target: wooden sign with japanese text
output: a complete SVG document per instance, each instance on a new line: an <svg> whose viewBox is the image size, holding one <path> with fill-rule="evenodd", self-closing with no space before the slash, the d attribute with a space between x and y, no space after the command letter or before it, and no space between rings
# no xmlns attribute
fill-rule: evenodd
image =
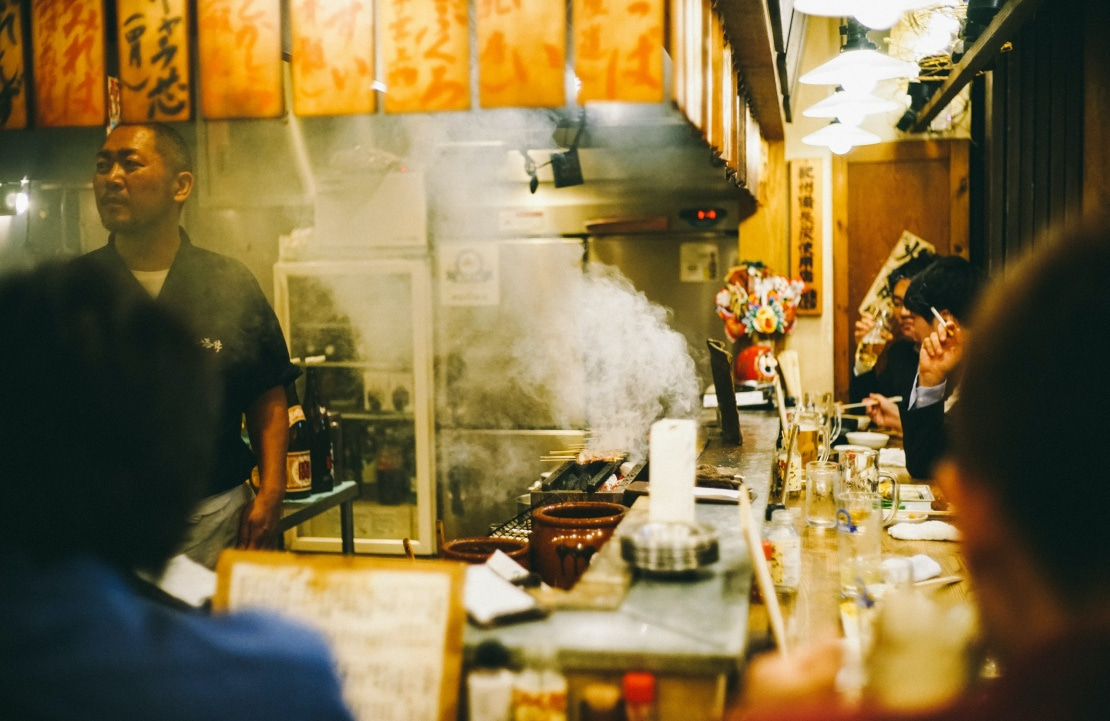
<svg viewBox="0 0 1110 721"><path fill-rule="evenodd" d="M382 59L386 89L384 104L387 113L469 110L470 106L470 64L468 6L467 0L380 0Z"/></svg>
<svg viewBox="0 0 1110 721"><path fill-rule="evenodd" d="M578 95L579 104L591 101L661 102L663 98L663 0L574 0L573 10L574 24L575 73L581 84Z"/></svg>
<svg viewBox="0 0 1110 721"><path fill-rule="evenodd" d="M283 114L280 0L197 0L198 52L200 73L201 109L207 119L253 118L273 118Z"/></svg>
<svg viewBox="0 0 1110 721"><path fill-rule="evenodd" d="M797 307L798 315L821 315L822 247L822 211L821 207L822 191L822 161L818 159L799 159L790 162L790 276L802 279L806 284Z"/></svg>
<svg viewBox="0 0 1110 721"><path fill-rule="evenodd" d="M35 123L41 127L89 126L104 124L106 115L106 80L104 46L104 12L101 0L33 0L31 4L35 110Z"/></svg>
<svg viewBox="0 0 1110 721"><path fill-rule="evenodd" d="M476 0L477 53L479 68L479 102L483 108L506 107L553 107L565 104L566 7L563 0Z"/></svg>
<svg viewBox="0 0 1110 721"><path fill-rule="evenodd" d="M26 95L28 91L27 82L23 11L19 0L0 0L0 129L26 129L28 120Z"/></svg>
<svg viewBox="0 0 1110 721"><path fill-rule="evenodd" d="M373 113L376 107L374 84L374 8L372 0L335 0L325 3L314 0L291 0L293 109L297 115L310 116Z"/></svg>
<svg viewBox="0 0 1110 721"><path fill-rule="evenodd" d="M191 117L189 34L188 29L189 18L186 0L118 0L117 13L121 115L123 122L164 121L184 121Z"/></svg>
<svg viewBox="0 0 1110 721"><path fill-rule="evenodd" d="M685 45L686 40L685 19L685 10L686 0L669 0L669 21L668 52L671 58L672 80L671 99L680 110L684 111L685 99L686 67Z"/></svg>

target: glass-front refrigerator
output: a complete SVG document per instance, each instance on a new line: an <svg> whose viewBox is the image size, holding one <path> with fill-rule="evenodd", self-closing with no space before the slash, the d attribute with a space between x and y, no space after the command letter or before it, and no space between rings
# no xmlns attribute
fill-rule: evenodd
<svg viewBox="0 0 1110 721"><path fill-rule="evenodd" d="M404 554L403 539L408 539L415 554L434 555L435 497L433 436L431 282L426 258L393 258L332 261L280 262L274 265L275 307L293 358L312 367L317 376L321 400L335 419L334 448L336 482L355 481L360 493L353 505L355 552ZM287 548L306 551L340 551L339 509L332 509L299 526L287 540ZM298 397L304 397L304 379L299 380Z"/></svg>

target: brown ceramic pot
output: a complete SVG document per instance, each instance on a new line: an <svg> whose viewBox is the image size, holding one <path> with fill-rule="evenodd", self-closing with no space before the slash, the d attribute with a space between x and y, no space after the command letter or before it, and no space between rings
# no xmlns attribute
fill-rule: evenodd
<svg viewBox="0 0 1110 721"><path fill-rule="evenodd" d="M589 501L560 503L533 509L532 516L531 547L532 567L547 584L564 589L571 588L588 566L592 558L610 537L626 511L624 506L614 503Z"/></svg>
<svg viewBox="0 0 1110 721"><path fill-rule="evenodd" d="M495 551L500 550L526 568L529 568L529 542L521 539L490 537L471 537L456 539L443 543L439 553L443 558L477 564L486 562Z"/></svg>

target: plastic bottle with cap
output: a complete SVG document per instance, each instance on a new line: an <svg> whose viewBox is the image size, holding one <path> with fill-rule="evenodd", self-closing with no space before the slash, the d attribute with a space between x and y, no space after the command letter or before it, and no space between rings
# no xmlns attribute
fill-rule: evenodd
<svg viewBox="0 0 1110 721"><path fill-rule="evenodd" d="M510 721L512 710L513 689L515 674L508 668L509 654L507 647L495 640L488 640L480 643L475 650L473 669L467 676L468 715L469 721Z"/></svg>
<svg viewBox="0 0 1110 721"><path fill-rule="evenodd" d="M790 509L779 509L774 511L766 536L773 546L773 556L770 562L771 576L777 591L791 593L797 590L800 583L801 567L801 539L794 525L794 516Z"/></svg>
<svg viewBox="0 0 1110 721"><path fill-rule="evenodd" d="M658 717L656 699L655 678L653 674L645 672L629 672L624 675L622 684L624 697L625 715L627 721L657 721Z"/></svg>

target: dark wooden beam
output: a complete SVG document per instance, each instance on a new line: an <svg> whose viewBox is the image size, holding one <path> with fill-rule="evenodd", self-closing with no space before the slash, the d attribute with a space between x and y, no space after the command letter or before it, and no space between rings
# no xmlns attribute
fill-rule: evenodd
<svg viewBox="0 0 1110 721"><path fill-rule="evenodd" d="M1011 41L1023 23L1035 13L1044 0L1010 0L1000 9L984 32L964 55L945 81L919 113L912 128L912 132L922 132L927 129L932 120L942 111L977 74L987 68L997 55L1004 44Z"/></svg>
<svg viewBox="0 0 1110 721"><path fill-rule="evenodd" d="M751 105L753 116L759 124L763 137L768 140L782 140L784 136L784 119L782 97L774 35L768 3L778 0L716 0L715 7L722 20L733 51L734 64Z"/></svg>

